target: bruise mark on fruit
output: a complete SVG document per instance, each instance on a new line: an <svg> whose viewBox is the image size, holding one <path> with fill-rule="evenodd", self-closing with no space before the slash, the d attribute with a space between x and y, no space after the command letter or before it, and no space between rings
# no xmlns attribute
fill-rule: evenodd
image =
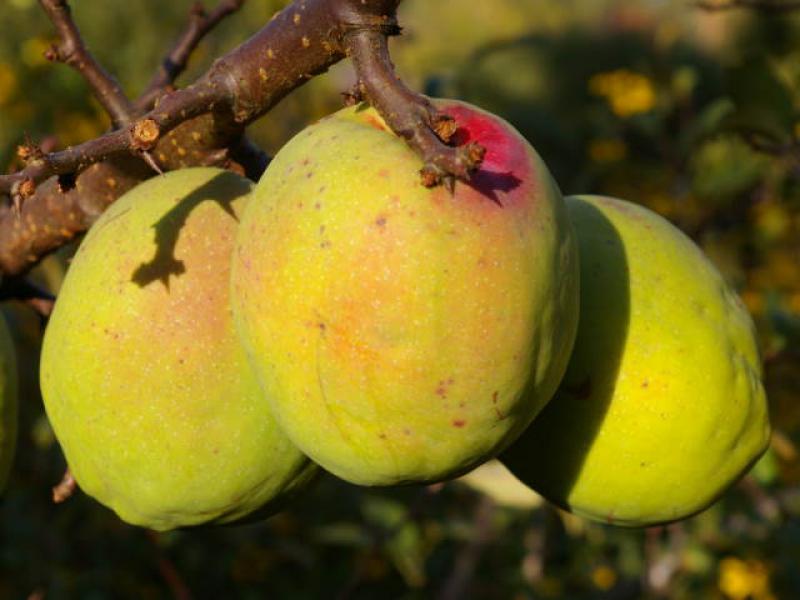
<svg viewBox="0 0 800 600"><path fill-rule="evenodd" d="M379 215L375 220L375 224L380 228L384 228L387 222L387 217L383 215Z"/></svg>
<svg viewBox="0 0 800 600"><path fill-rule="evenodd" d="M378 437L383 440L386 440L387 438L387 437L386 433L382 433L384 432L380 433Z"/></svg>
<svg viewBox="0 0 800 600"><path fill-rule="evenodd" d="M377 172L378 176L382 178L388 178L389 174L389 173L388 169L382 169Z"/></svg>
<svg viewBox="0 0 800 600"><path fill-rule="evenodd" d="M649 382L648 380L644 380L641 384L641 388L648 388L649 386Z"/></svg>
<svg viewBox="0 0 800 600"><path fill-rule="evenodd" d="M314 207L316 210L320 210L321 208L321 204L320 202L316 202L314 206ZM323 187L322 189L324 189Z"/></svg>
<svg viewBox="0 0 800 600"><path fill-rule="evenodd" d="M411 430L407 428L404 428L403 431L404 435L409 436L412 434Z"/></svg>
<svg viewBox="0 0 800 600"><path fill-rule="evenodd" d="M452 425L457 428L462 428L466 425L466 421L462 419L456 419L452 421Z"/></svg>

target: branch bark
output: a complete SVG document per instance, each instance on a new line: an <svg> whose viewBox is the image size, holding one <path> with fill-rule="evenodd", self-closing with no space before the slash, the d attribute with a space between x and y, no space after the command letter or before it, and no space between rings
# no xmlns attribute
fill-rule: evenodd
<svg viewBox="0 0 800 600"><path fill-rule="evenodd" d="M396 10L402 0L296 0L247 41L219 59L192 85L159 97L153 109L120 128L75 147L53 153L26 152L27 166L14 174L0 176L0 198L6 194L14 203L0 202L0 273L21 274L46 254L83 232L112 201L139 182L154 175L142 158L163 170L209 164L235 167L253 177L259 176L268 160L243 138L244 128L270 110L283 97L351 53L364 93L396 133L405 138L427 163L423 172L427 185L467 178L483 157L479 147L454 149L445 143L452 128L447 119L438 116L425 97L414 94L396 78L388 53L387 37L398 33ZM234 5L224 1L213 15L215 19ZM65 6L64 0L41 0ZM160 75L153 81L166 81Z"/></svg>
<svg viewBox="0 0 800 600"><path fill-rule="evenodd" d="M161 65L143 93L136 101L135 106L138 112L143 112L151 109L156 99L170 89L179 76L183 73L187 66L189 58L202 39L214 28L227 17L238 11L244 4L246 0L222 0L211 13L207 13L201 3L197 2L192 6L187 27L174 46L163 60Z"/></svg>
<svg viewBox="0 0 800 600"><path fill-rule="evenodd" d="M41 6L54 25L60 37L60 42L50 48L46 55L49 60L61 62L70 66L83 76L110 117L114 126L118 127L128 123L133 113L133 108L117 81L101 67L85 46L78 29L71 16L71 10L66 0L39 0Z"/></svg>

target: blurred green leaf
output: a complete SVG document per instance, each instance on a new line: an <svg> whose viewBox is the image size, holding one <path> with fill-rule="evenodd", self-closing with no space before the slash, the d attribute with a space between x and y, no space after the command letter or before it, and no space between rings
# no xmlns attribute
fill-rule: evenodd
<svg viewBox="0 0 800 600"><path fill-rule="evenodd" d="M726 73L727 91L736 109L730 118L730 124L736 128L761 133L781 142L787 142L792 138L796 115L793 93L786 83L776 74L771 65L763 56L749 58L746 62L729 69Z"/></svg>

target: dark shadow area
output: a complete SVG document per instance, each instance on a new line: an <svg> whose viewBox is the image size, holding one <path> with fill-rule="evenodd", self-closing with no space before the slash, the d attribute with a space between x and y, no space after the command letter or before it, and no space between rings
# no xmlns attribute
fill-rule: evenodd
<svg viewBox="0 0 800 600"><path fill-rule="evenodd" d="M185 273L185 264L175 257L175 249L180 233L193 209L204 201L212 201L218 203L223 210L238 220L232 208L232 202L248 190L243 187L231 185L232 180L229 175L221 173L183 198L176 201L176 205L152 226L155 230L156 253L152 260L142 264L132 274L132 281L142 288L158 280L168 289L171 275L177 277Z"/></svg>
<svg viewBox="0 0 800 600"><path fill-rule="evenodd" d="M630 287L628 263L623 242L609 220L596 207L582 202L578 210L572 205L570 215L579 234L581 270L581 306L578 334L568 370L556 394L531 425L503 456L503 461L520 479L542 495L563 506L582 468L586 456L603 422L613 394L628 333L630 314Z"/></svg>
<svg viewBox="0 0 800 600"><path fill-rule="evenodd" d="M492 172L481 169L473 175L471 179L464 183L482 195L485 196L498 206L502 207L503 205L497 192L509 193L518 187L523 182L511 172L506 173Z"/></svg>

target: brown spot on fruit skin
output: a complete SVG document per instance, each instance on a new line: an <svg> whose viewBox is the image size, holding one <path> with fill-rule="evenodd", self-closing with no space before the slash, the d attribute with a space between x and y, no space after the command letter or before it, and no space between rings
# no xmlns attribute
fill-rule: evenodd
<svg viewBox="0 0 800 600"><path fill-rule="evenodd" d="M384 228L387 222L387 218L385 216L381 215L376 219L375 224L379 227Z"/></svg>
<svg viewBox="0 0 800 600"><path fill-rule="evenodd" d="M497 405L498 403L499 392L495 391L492 396L492 402L497 418L501 421L505 419L507 415L505 415Z"/></svg>
<svg viewBox="0 0 800 600"><path fill-rule="evenodd" d="M440 381L437 386L435 393L440 397L444 399L447 398L448 389L454 382L453 376L448 379Z"/></svg>
<svg viewBox="0 0 800 600"><path fill-rule="evenodd" d="M452 425L457 428L462 428L466 425L466 421L462 419L452 420Z"/></svg>

